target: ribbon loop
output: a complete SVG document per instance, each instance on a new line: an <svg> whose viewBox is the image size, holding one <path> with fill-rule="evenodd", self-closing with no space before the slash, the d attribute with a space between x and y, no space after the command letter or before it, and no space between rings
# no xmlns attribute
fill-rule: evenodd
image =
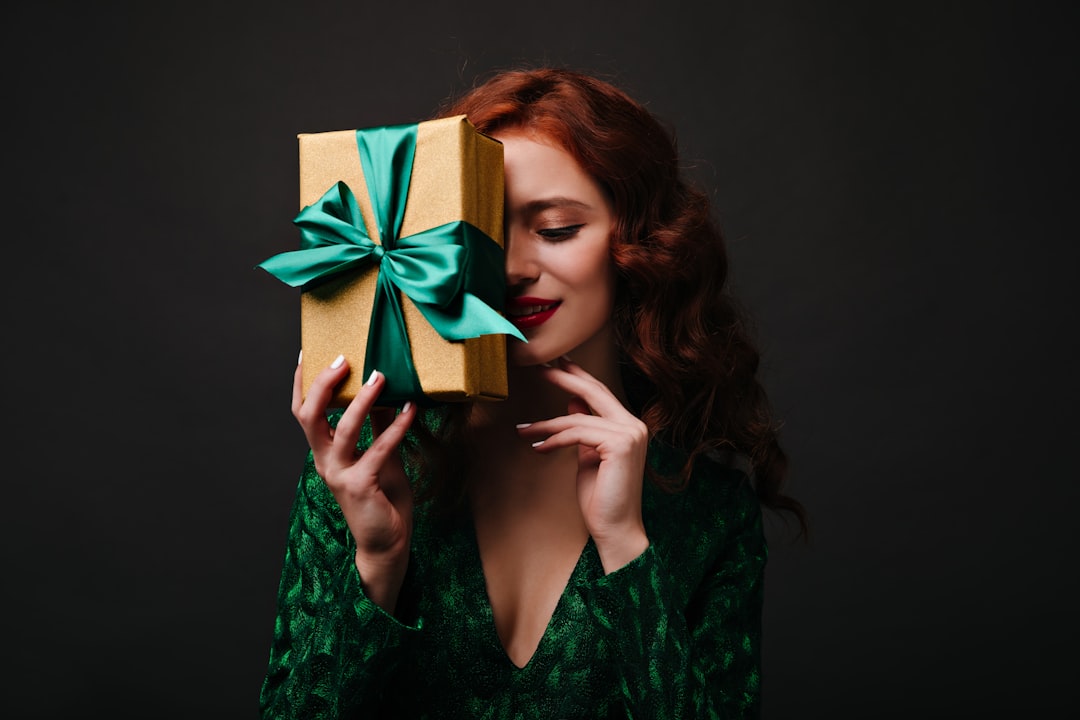
<svg viewBox="0 0 1080 720"><path fill-rule="evenodd" d="M383 264L383 271L391 273L397 286L416 303L434 304L443 307L449 305L462 289L464 274L460 270L464 263L462 256L468 251L460 246L453 245L439 247L398 249L388 254Z"/></svg>

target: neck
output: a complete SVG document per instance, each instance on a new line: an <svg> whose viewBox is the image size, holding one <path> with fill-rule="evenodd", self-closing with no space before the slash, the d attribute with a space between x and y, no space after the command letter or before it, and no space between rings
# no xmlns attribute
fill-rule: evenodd
<svg viewBox="0 0 1080 720"><path fill-rule="evenodd" d="M521 366L510 365L508 369L508 398L501 401L476 403L470 417L469 423L471 430L484 434L494 431L515 433L515 424L534 422L566 414L570 396L544 380L537 365ZM626 399L618 366L617 352L609 332L604 332L572 352L571 358L587 372L600 381L625 405Z"/></svg>
<svg viewBox="0 0 1080 720"><path fill-rule="evenodd" d="M537 365L508 367L508 395L507 400L475 403L469 415L467 436L468 452L472 458L469 483L474 513L482 514L494 507L500 508L499 513L506 514L508 508L536 508L556 503L563 515L567 507L577 508L576 487L577 453L572 447L539 455L520 435L515 426L566 415L570 396L544 379ZM614 343L601 336L602 343L589 343L574 350L570 357L585 370L602 382L625 404Z"/></svg>

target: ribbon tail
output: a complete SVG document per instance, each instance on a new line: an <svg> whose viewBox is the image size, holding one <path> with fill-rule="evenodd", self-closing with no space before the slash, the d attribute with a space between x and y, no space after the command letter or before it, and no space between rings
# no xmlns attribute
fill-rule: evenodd
<svg viewBox="0 0 1080 720"><path fill-rule="evenodd" d="M415 302L417 307L428 321L444 339L455 341L473 338L485 335L500 334L510 335L524 342L528 342L518 329L489 305L471 293L465 292L451 307L441 308L432 304Z"/></svg>
<svg viewBox="0 0 1080 720"><path fill-rule="evenodd" d="M406 400L414 400L424 396L412 359L411 347L406 331L398 290L387 277L387 273L380 272L374 297L366 349L363 377L367 378L376 369L385 376L386 383L379 399L380 405L399 405Z"/></svg>

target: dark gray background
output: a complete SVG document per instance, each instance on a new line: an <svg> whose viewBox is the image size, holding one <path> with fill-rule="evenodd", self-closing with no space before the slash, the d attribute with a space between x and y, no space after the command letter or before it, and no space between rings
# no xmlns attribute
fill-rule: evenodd
<svg viewBox="0 0 1080 720"><path fill-rule="evenodd" d="M676 2L461 4L264 2L148 3L140 10L26 2L5 11L5 325L3 591L4 716L66 718L91 708L106 717L253 717L268 650L288 510L306 446L287 409L298 342L298 296L253 265L296 244L296 133L418 121L481 72L519 62L567 64L612 78L676 128L688 171L711 192L731 246L734 288L756 317L766 379L793 462L789 488L812 512L813 544L802 547L773 522L764 633L765 717L1054 717L1064 715L1077 674L1076 471L1070 456L1077 433L1075 163L1075 13L1047 3Z"/></svg>

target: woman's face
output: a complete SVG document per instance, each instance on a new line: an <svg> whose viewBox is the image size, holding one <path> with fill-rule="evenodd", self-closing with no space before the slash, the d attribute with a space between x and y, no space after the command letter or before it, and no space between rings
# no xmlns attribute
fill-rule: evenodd
<svg viewBox="0 0 1080 720"><path fill-rule="evenodd" d="M528 344L511 340L508 347L511 364L523 366L547 362L567 354L580 364L593 355L601 357L610 350L613 342L610 323L615 292L615 274L608 247L615 217L599 185L585 172L570 154L538 135L519 130L494 134L504 145L507 302L506 314L528 340Z"/></svg>

